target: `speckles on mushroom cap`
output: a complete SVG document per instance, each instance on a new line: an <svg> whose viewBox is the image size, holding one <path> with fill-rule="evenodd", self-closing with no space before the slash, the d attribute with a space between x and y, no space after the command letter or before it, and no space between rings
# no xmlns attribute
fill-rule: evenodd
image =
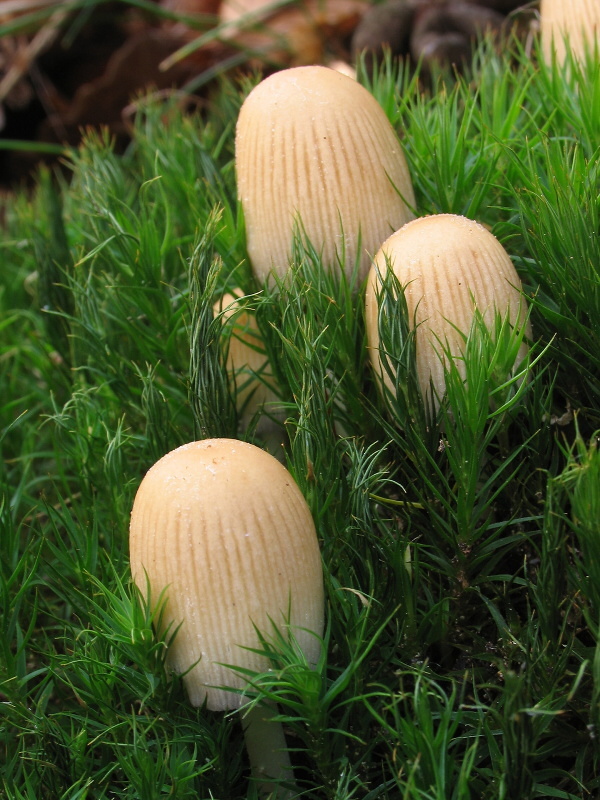
<svg viewBox="0 0 600 800"><path fill-rule="evenodd" d="M324 266L332 269L340 258L349 274L354 267L361 237L360 278L366 276L371 257L388 235L413 217L414 195L406 161L396 134L376 99L354 80L328 67L312 66L282 70L270 76L253 89L240 110L236 133L236 167L238 191L245 217L248 252L255 274L263 282L273 270L282 276L287 272L295 227L299 220L308 239L322 255Z"/></svg>
<svg viewBox="0 0 600 800"><path fill-rule="evenodd" d="M309 662L315 663L319 654L318 639L300 628L322 635L324 602L321 560L314 524L306 502L287 470L273 457L253 445L234 440L214 439L187 444L167 454L150 469L138 489L131 516L130 543L132 577L144 593L148 576L153 604L164 589L168 600L161 624L181 627L168 651L169 664L178 672L185 672L200 658L200 662L183 678L192 704L199 705L206 699L210 709L234 708L242 702L240 696L212 686L244 687L245 680L221 664L233 664L255 670L265 670L269 666L261 657L242 648L259 646L254 625L269 636L272 622L283 626L289 612L293 631Z"/></svg>
<svg viewBox="0 0 600 800"><path fill-rule="evenodd" d="M416 340L416 358L420 387L424 397L429 393L430 378L439 398L445 393L444 366L440 357L445 341L452 355L459 355L463 349L463 340L460 334L469 332L474 317L474 303L484 318L491 320L496 310L503 314L510 310L511 323L516 324L525 317L525 306L520 290L521 282L508 254L497 239L483 225L461 216L446 213L421 218L408 223L386 240L376 256L369 277L366 296L366 318L370 357L377 376L383 376L379 355L378 311L377 294L381 287L381 279L390 265L405 291L409 320L417 325ZM387 373L383 378L391 390L391 381ZM520 355L525 356L525 344Z"/></svg>

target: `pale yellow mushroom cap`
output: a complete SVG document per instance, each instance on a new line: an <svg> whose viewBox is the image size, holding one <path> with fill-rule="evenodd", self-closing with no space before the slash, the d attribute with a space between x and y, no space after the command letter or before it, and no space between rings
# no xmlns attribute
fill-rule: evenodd
<svg viewBox="0 0 600 800"><path fill-rule="evenodd" d="M379 351L378 306L377 296L389 264L405 292L410 325L416 324L416 355L418 379L423 397L429 396L430 379L436 395L440 398L445 394L444 366L441 357L445 343L453 356L460 356L464 348L464 340L460 333L468 334L473 321L475 308L491 323L497 310L503 315L508 313L511 324L522 324L526 316L525 303L520 290L521 283L510 257L500 243L485 227L464 217L450 214L438 214L417 219L407 224L387 239L375 257L368 281L366 295L366 321L370 358L377 376L393 391L392 381L387 373L383 374ZM526 356L527 348L525 343L521 349L520 358ZM458 370L464 365L457 360Z"/></svg>
<svg viewBox="0 0 600 800"><path fill-rule="evenodd" d="M336 268L337 258L341 259L347 274L351 273L358 255L360 264L359 279L366 276L372 256L391 233L413 217L414 193L405 158L399 141L383 110L372 95L356 81L337 71L323 66L306 66L279 71L259 83L247 97L240 110L236 134L236 170L239 196L245 217L248 253L256 277L263 283L273 270L282 277L287 273L295 229L298 219L312 244L322 255L325 268ZM361 250L358 254L359 234L361 238Z"/></svg>
<svg viewBox="0 0 600 800"><path fill-rule="evenodd" d="M130 550L132 577L144 594L149 581L152 606L156 606L163 589L168 597L162 621L163 627L182 625L168 651L168 664L182 674L199 661L183 678L192 704L201 705L206 698L208 709L220 710L241 706L242 696L212 686L245 687L245 679L221 664L229 664L264 672L270 665L260 656L242 648L260 646L254 626L268 636L272 633L271 620L282 629L289 619L293 632L309 663L317 662L320 650L318 637L323 632L324 598L321 558L314 525L308 506L288 471L273 457L253 445L230 439L209 439L184 445L162 457L147 473L138 490L132 510L130 528Z"/></svg>
<svg viewBox="0 0 600 800"><path fill-rule="evenodd" d="M268 360L255 316L241 305L242 291L236 288L230 293L223 295L213 306L214 314L220 314L224 325L228 325L232 328L228 343L226 365L229 376L235 385L237 406L247 423L260 408L265 407L268 412L277 413L280 409L279 397L275 390L275 380L269 365Z"/></svg>
<svg viewBox="0 0 600 800"><path fill-rule="evenodd" d="M587 48L593 52L594 46L600 46L600 0L541 0L540 11L540 32L544 57L547 63L551 63L553 50L559 64L565 63L567 43L575 57L582 58Z"/></svg>

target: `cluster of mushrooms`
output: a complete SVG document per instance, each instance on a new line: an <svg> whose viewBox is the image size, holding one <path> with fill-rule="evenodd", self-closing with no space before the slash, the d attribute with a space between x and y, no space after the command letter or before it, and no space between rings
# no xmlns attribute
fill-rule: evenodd
<svg viewBox="0 0 600 800"><path fill-rule="evenodd" d="M246 98L239 115L236 134L236 168L239 196L246 223L248 254L257 282L285 279L298 224L322 257L324 269L359 270L359 280L366 283L366 323L371 364L382 391L391 377L383 372L379 349L380 300L388 270L392 269L405 293L409 316L416 326L417 375L423 395L435 405L444 395L444 358L457 358L477 310L485 319L499 311L515 326L524 324L527 314L518 276L506 251L484 225L451 213L417 217L411 180L401 145L387 117L372 95L352 78L320 65L282 70L261 81ZM310 666L319 660L324 623L324 591L320 547L309 507L289 472L276 458L253 444L231 439L210 439L187 444L165 455L148 471L138 490L131 515L130 546L132 578L153 609L160 609L161 633L171 636L167 659L173 671L181 673L192 704L218 710L241 708L249 757L258 788L279 798L292 797L296 791L283 732L274 706L247 704L247 674L269 669L257 631L267 636L274 626L289 630ZM214 310L228 323L234 318L247 337L228 364L233 382L269 369L257 346L259 332L237 291L217 302ZM266 390L255 397L262 404L276 397Z"/></svg>

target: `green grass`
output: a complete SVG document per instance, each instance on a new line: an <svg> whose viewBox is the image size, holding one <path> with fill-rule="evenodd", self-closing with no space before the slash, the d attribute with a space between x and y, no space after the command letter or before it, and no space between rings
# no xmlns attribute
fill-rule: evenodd
<svg viewBox="0 0 600 800"><path fill-rule="evenodd" d="M594 798L600 793L600 236L600 72L596 61L564 71L529 58L515 44L500 56L483 45L470 75L458 81L442 75L435 92L425 91L414 77L388 64L369 84L401 135L413 177L419 213L460 212L489 225L513 258L531 302L534 344L518 379L510 374L522 332L509 330L500 317L491 333L476 322L468 335L465 359L469 391L450 367L448 396L435 420L423 405L414 375L413 340L401 302L392 303L381 325L382 345L397 388L382 397L367 364L361 287L324 275L309 243L298 241L291 280L276 290L255 286L246 259L243 221L236 200L232 142L237 111L252 82L220 79L203 114L185 118L175 106L146 104L137 115L135 134L127 153L117 156L105 135L89 133L58 176L41 170L34 190L6 202L0 300L0 796L12 800L98 798L252 798L238 716L190 708L181 681L164 670L165 643L154 636L152 615L129 580L127 519L143 473L165 452L196 437L234 435L260 442L259 426L240 432L231 388L225 376L220 321L212 318L212 301L227 289L241 285L261 331L286 411L284 459L312 508L322 550L327 602L325 645L317 670L310 670L288 636L263 631L274 670L253 679L254 695L278 699L299 784L306 798L424 800Z"/></svg>

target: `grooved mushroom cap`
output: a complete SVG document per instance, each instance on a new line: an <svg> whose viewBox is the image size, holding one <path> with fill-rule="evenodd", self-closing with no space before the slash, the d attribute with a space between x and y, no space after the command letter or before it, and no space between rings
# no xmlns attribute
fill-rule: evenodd
<svg viewBox="0 0 600 800"><path fill-rule="evenodd" d="M413 217L414 195L406 161L397 137L383 110L372 95L354 80L332 69L321 66L307 66L278 71L258 84L247 97L240 110L236 133L236 170L239 196L245 217L248 253L256 277L264 283L272 270L285 277L298 219L311 243L322 254L325 267L334 268L338 257L349 275L359 254L359 278L365 278L371 257L388 235ZM361 253L357 254L359 234L361 238Z"/></svg>
<svg viewBox="0 0 600 800"><path fill-rule="evenodd" d="M229 376L236 386L236 401L238 409L248 421L256 412L267 403L271 412L280 408L279 398L273 387L275 382L268 360L255 316L252 312L244 309L241 303L243 292L237 288L231 293L226 293L213 306L214 313L222 315L223 325L231 326L232 330L228 342L226 365ZM258 374L265 380L259 379Z"/></svg>
<svg viewBox="0 0 600 800"><path fill-rule="evenodd" d="M566 39L572 52L576 57L583 57L587 46L592 52L595 44L600 47L600 0L542 0L540 8L540 31L543 53L547 63L551 63L553 50L556 50L556 59L559 64L564 63L566 56Z"/></svg>
<svg viewBox="0 0 600 800"><path fill-rule="evenodd" d="M263 657L242 648L260 646L254 626L267 635L272 632L271 621L280 627L289 620L292 630L308 661L315 664L319 655L319 640L306 631L322 636L324 599L321 558L314 525L308 506L288 471L275 458L251 444L229 439L211 439L185 444L161 458L146 474L137 492L132 511L130 527L130 554L133 579L145 595L148 581L153 608L164 589L167 599L161 625L181 626L168 650L168 663L178 672L184 672L201 659L183 678L192 704L201 705L206 697L208 709L221 710L241 706L241 695L210 686L244 687L245 679L221 664L230 664L263 672L269 666Z"/></svg>
<svg viewBox="0 0 600 800"><path fill-rule="evenodd" d="M414 220L388 238L375 257L368 281L366 295L366 323L370 357L376 374L393 392L394 388L388 374L383 372L379 353L378 304L377 299L389 263L405 293L410 325L416 324L416 359L419 382L423 398L429 395L430 378L437 398L445 394L444 364L440 357L446 344L453 356L459 356L465 345L459 331L468 335L474 316L474 303L484 319L492 321L496 310L504 315L509 311L511 324L516 325L524 320L526 312L520 289L521 283L510 257L496 238L482 225L464 217L450 214L438 214ZM528 347L523 343L519 357L524 358ZM461 361L456 361L459 371L463 365ZM528 326L528 338L532 334Z"/></svg>

